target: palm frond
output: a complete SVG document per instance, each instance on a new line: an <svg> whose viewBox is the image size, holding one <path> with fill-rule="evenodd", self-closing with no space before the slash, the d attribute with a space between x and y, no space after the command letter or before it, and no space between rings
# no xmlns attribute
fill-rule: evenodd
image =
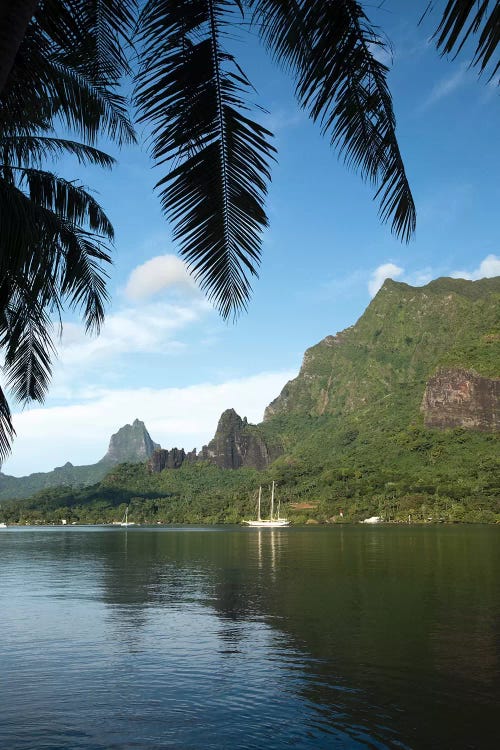
<svg viewBox="0 0 500 750"><path fill-rule="evenodd" d="M126 98L116 92L116 83L95 72L92 65L71 66L65 55L57 53L50 39L46 38L39 26L33 23L29 28L16 59L16 63L0 98L0 128L5 134L32 135L34 129L46 132L51 129L57 117L70 129L78 134L89 144L95 143L98 135L106 134L120 144L135 141L135 132L131 122ZM25 97L28 89L30 97Z"/></svg>
<svg viewBox="0 0 500 750"><path fill-rule="evenodd" d="M28 279L34 304L60 311L65 298L71 306L81 310L87 330L98 332L104 317L104 307L108 299L105 281L107 274L102 265L110 262L109 250L93 230L89 231L75 223L76 217L87 218L89 212L101 210L91 197L86 195L82 189L70 186L69 195L63 195L69 184L58 183L63 196L55 196L59 211L54 211L54 187L50 174L44 178L31 196L25 195L16 185L7 185L0 179L0 270L3 281L0 298L0 308L5 309L10 303L10 298L23 279ZM99 226L107 221L104 214L95 218L94 225ZM86 203L88 208L76 208L73 203ZM39 204L34 200L39 190L42 196ZM93 205L89 210L88 201Z"/></svg>
<svg viewBox="0 0 500 750"><path fill-rule="evenodd" d="M444 9L438 26L434 34L436 45L443 55L454 53L455 57L460 53L469 38L478 36L476 47L470 65L478 67L481 75L491 63L489 80L493 79L500 70L500 59L494 57L500 42L500 5L497 0L448 0ZM436 2L432 1L428 5L421 20L429 13L435 9Z"/></svg>
<svg viewBox="0 0 500 750"><path fill-rule="evenodd" d="M55 159L64 154L74 155L80 164L92 164L103 167L111 168L115 163L115 159L104 152L89 145L66 139L51 137L43 135L31 134L33 135L22 135L0 136L0 170L7 165L14 167L41 166L49 158Z"/></svg>
<svg viewBox="0 0 500 750"><path fill-rule="evenodd" d="M34 400L42 402L48 389L51 375L51 358L55 352L50 334L51 324L49 317L41 306L34 303L32 292L27 284L18 284L11 298L8 313L11 324L9 328L2 332L5 351L4 371L6 375L6 383L16 399L24 403Z"/></svg>
<svg viewBox="0 0 500 750"><path fill-rule="evenodd" d="M16 434L12 423L10 408L4 392L0 387L0 463L6 459L11 450L11 445L15 435Z"/></svg>
<svg viewBox="0 0 500 750"><path fill-rule="evenodd" d="M106 256L92 234L80 231L74 227L61 225L59 244L49 246L45 240L39 245L42 256L45 249L49 256L29 263L24 267L3 277L1 292L2 312L0 319L0 347L5 350L4 371L7 377L7 385L17 400L25 404L32 400L43 401L49 385L53 358L55 351L51 338L52 322L47 312L56 310L61 311L64 296L68 298L71 306L81 308L88 331L98 331L104 317L104 306L107 296L104 275L100 263ZM0 450L2 437L11 440L4 432L0 439ZM33 253L28 260L35 259Z"/></svg>
<svg viewBox="0 0 500 750"><path fill-rule="evenodd" d="M102 266L102 262L110 263L111 259L104 246L97 240L93 234L70 227L61 232L62 243L65 250L65 260L64 273L60 282L60 292L63 297L68 299L71 308L80 310L85 323L85 328L88 333L98 334L104 321L106 304L109 300L106 284L106 279L108 275Z"/></svg>
<svg viewBox="0 0 500 750"><path fill-rule="evenodd" d="M38 238L38 210L11 180L0 179L0 279L4 279L7 274L22 268L32 250L33 238Z"/></svg>
<svg viewBox="0 0 500 750"><path fill-rule="evenodd" d="M127 48L131 47L131 36L135 23L138 3L134 0L44 0L36 17L37 22L45 35L51 40L57 55L66 65L80 69L86 69L94 77L96 76L115 86L122 76L130 74L130 67L126 52Z"/></svg>
<svg viewBox="0 0 500 750"><path fill-rule="evenodd" d="M120 144L136 140L126 100L118 91L122 76L130 72L127 53L137 8L136 0L23 0L17 3L7 0L0 5L0 346L5 352L5 374L15 398L22 402L44 399L50 379L52 358L55 352L51 337L53 315L61 316L64 303L81 311L87 330L97 332L102 324L107 297L105 264L110 262L109 250L103 240L113 240L113 228L101 207L85 188L46 170L46 162L70 153L80 161L110 168L115 160L95 147L98 136L107 135ZM7 399L0 391L0 457L7 454L14 434ZM55 125L62 123L86 142L55 138ZM9 40L3 37L6 27L13 31ZM4 24L6 10L10 13L9 24Z"/></svg>
<svg viewBox="0 0 500 750"><path fill-rule="evenodd" d="M93 231L100 233L110 239L114 238L114 230L107 216L96 200L83 188L50 172L36 169L18 167L20 187L26 186L29 197L36 205L47 209L62 218L65 222L79 226L87 226Z"/></svg>
<svg viewBox="0 0 500 750"><path fill-rule="evenodd" d="M77 71L58 62L47 61L37 83L44 87L52 97L54 112L69 128L81 135L84 140L91 144L96 142L97 137L105 133L120 145L136 142L135 132L130 120L127 101L125 97L112 91L103 84L97 84Z"/></svg>
<svg viewBox="0 0 500 750"><path fill-rule="evenodd" d="M260 257L261 232L268 223L263 204L270 176L269 163L274 157L275 148L270 143L271 133L247 115L250 106L245 98L253 88L232 56L220 46L232 11L240 13L241 3L206 0L184 1L175 3L147 2L140 19L141 66L135 98L141 121L152 126L152 154L157 164L170 166L168 173L158 181L163 209L174 225L174 238L180 242L180 253L202 288L225 318L245 308L250 294L249 276L256 275Z"/></svg>
<svg viewBox="0 0 500 750"><path fill-rule="evenodd" d="M379 213L383 221L391 221L392 232L407 242L415 231L416 211L395 132L396 125L391 98L386 79L388 68L379 58L388 51L387 44L371 24L360 3L355 0L325 0L320 3L311 3L306 0L255 0L249 3L253 9L253 21L257 26L264 41L278 62L295 75L297 100L320 125L348 166L359 170L363 178L376 187L375 197L380 201Z"/></svg>

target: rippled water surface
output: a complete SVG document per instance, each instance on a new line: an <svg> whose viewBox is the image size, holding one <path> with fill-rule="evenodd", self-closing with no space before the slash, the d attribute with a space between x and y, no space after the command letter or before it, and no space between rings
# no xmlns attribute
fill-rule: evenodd
<svg viewBox="0 0 500 750"><path fill-rule="evenodd" d="M500 748L500 529L492 527L393 527L295 528L271 531L230 527L153 529L58 528L0 530L0 750L88 750L252 748Z"/></svg>

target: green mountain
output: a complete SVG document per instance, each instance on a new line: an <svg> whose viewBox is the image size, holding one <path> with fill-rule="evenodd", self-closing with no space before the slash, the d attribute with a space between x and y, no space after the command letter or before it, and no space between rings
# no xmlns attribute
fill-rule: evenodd
<svg viewBox="0 0 500 750"><path fill-rule="evenodd" d="M500 426L500 278L471 281L443 278L417 288L388 279L356 324L308 349L299 374L268 407L261 425L250 425L232 410L223 413L214 439L197 455L157 450L148 463L115 467L98 486L78 493L41 496L25 504L22 514L39 513L46 518L60 511L79 519L112 520L124 501L133 503L136 520L185 521L237 521L252 511L252 490L274 478L294 522L356 520L374 514L395 519L500 521L500 506L498 433Z"/></svg>
<svg viewBox="0 0 500 750"><path fill-rule="evenodd" d="M104 478L113 466L124 462L137 463L147 460L160 446L153 442L143 422L137 419L130 425L125 425L111 436L107 453L96 464L75 466L69 461L61 467L56 467L52 472L37 472L24 477L14 477L0 473L0 499L26 498L42 490L58 487L74 487L92 485Z"/></svg>
<svg viewBox="0 0 500 750"><path fill-rule="evenodd" d="M339 417L354 416L360 421L369 413L385 414L401 422L401 408L409 419L417 414L427 381L440 366L457 367L473 370L482 375L498 376L500 369L500 324L499 320L500 278L486 279L474 282L457 279L440 278L423 287L412 287L406 284L387 280L356 324L334 336L329 336L306 352L299 376L287 384L280 395L265 411L265 422L279 415L306 414L313 416L331 415Z"/></svg>

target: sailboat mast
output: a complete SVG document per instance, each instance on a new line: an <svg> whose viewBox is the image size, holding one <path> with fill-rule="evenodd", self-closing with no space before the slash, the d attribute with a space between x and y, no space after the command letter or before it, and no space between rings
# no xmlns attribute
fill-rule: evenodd
<svg viewBox="0 0 500 750"><path fill-rule="evenodd" d="M271 499L270 516L270 520L273 521L274 498L274 494L275 484L273 480L272 485Z"/></svg>
<svg viewBox="0 0 500 750"><path fill-rule="evenodd" d="M257 520L260 521L261 519L261 491L262 493L261 486L259 487L258 502L258 509Z"/></svg>

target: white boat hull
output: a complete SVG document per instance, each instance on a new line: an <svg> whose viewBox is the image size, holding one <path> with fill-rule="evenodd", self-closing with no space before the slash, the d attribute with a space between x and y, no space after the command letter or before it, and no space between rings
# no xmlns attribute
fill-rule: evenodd
<svg viewBox="0 0 500 750"><path fill-rule="evenodd" d="M251 520L246 521L242 522L252 527L265 528L274 528L285 527L289 526L290 522L284 519L274 520Z"/></svg>

